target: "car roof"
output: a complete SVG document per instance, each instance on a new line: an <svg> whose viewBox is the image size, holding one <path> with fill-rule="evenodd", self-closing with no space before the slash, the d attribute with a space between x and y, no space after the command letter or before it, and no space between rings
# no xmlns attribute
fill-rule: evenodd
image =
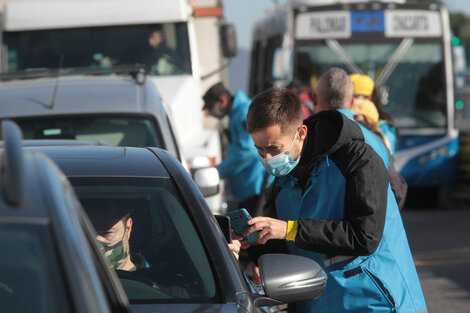
<svg viewBox="0 0 470 313"><path fill-rule="evenodd" d="M22 147L43 146L87 146L91 145L106 146L112 146L109 142L101 140L97 141L75 140L70 140L52 139L48 140L36 139L29 140L22 140ZM0 141L0 148L4 147L4 141Z"/></svg>
<svg viewBox="0 0 470 313"><path fill-rule="evenodd" d="M44 78L6 82L0 83L0 94L2 99L0 117L20 117L46 115L113 113L145 113L149 111L151 106L156 105L162 107L162 100L155 87L151 82L146 81L139 85L132 77L125 76L72 76L72 77ZM50 108L56 85L57 91L54 108Z"/></svg>
<svg viewBox="0 0 470 313"><path fill-rule="evenodd" d="M62 147L58 146L54 147L25 147L25 151L44 153L56 162L67 177L94 176L94 177L123 176L148 177L161 177L168 178L171 176L165 166L160 160L157 154L169 154L165 151L160 149L152 148L113 147L109 146L72 146Z"/></svg>

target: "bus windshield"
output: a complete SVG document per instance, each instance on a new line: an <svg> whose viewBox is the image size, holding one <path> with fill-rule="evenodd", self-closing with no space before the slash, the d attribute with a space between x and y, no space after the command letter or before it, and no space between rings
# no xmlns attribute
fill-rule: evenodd
<svg viewBox="0 0 470 313"><path fill-rule="evenodd" d="M79 28L8 32L4 33L8 67L9 72L35 69L76 68L84 67L97 68L109 68L122 65L144 64L151 75L170 75L191 74L191 63L187 28L185 23L167 23L163 24Z"/></svg>
<svg viewBox="0 0 470 313"><path fill-rule="evenodd" d="M447 125L445 77L443 61L443 48L441 43L434 41L415 41L408 39L391 41L360 43L348 41L338 41L323 43L318 42L300 43L296 46L295 59L295 76L306 83L332 67L341 67L349 73L353 72L354 67L358 68L377 82L378 95L383 108L395 121L398 127L406 129L434 128L445 129Z"/></svg>

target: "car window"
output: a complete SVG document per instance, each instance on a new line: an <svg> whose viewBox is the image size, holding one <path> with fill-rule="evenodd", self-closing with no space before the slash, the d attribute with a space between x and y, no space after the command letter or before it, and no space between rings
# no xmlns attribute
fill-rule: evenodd
<svg viewBox="0 0 470 313"><path fill-rule="evenodd" d="M144 64L149 71L151 75L172 75L191 74L191 56L189 46L188 30L185 22L176 23L91 27L8 32L4 32L5 43L4 47L9 71L16 71L32 69L58 68L62 57L62 67L69 68L104 68L117 67L132 64Z"/></svg>
<svg viewBox="0 0 470 313"><path fill-rule="evenodd" d="M105 141L114 146L153 147L165 148L159 132L153 120L147 116L112 116L101 115L97 116L91 115L82 116L72 115L74 116L19 118L15 120L23 131L24 139L65 139L91 141Z"/></svg>
<svg viewBox="0 0 470 313"><path fill-rule="evenodd" d="M217 302L217 288L209 260L198 233L175 186L169 178L104 177L69 177L81 202L97 233L97 237L110 264L114 268L131 303L163 302L167 303L196 302Z"/></svg>
<svg viewBox="0 0 470 313"><path fill-rule="evenodd" d="M0 245L1 249L0 268L0 312L18 313L23 312L71 312L70 304L61 271L48 226L43 224L2 223L0 220Z"/></svg>

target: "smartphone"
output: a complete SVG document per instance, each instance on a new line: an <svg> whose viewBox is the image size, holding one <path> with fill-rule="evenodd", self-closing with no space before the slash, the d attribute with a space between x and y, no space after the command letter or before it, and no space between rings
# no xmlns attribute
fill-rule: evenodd
<svg viewBox="0 0 470 313"><path fill-rule="evenodd" d="M248 221L252 218L245 208L240 209L228 212L226 214L230 219L232 228L237 235L242 236L245 231L249 228ZM258 239L258 235L259 231L256 231L243 238L247 239L250 244L257 243Z"/></svg>
<svg viewBox="0 0 470 313"><path fill-rule="evenodd" d="M232 242L231 233L231 226L230 219L228 216L224 215L215 215L215 217L221 229L224 236L228 243L230 243Z"/></svg>

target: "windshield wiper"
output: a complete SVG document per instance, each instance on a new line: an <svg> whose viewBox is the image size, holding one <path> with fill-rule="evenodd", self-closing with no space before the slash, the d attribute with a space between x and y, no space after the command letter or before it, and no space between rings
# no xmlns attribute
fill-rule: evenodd
<svg viewBox="0 0 470 313"><path fill-rule="evenodd" d="M383 86L397 66L404 55L412 45L415 39L409 38L404 38L399 45L395 50L383 69L379 74L376 79L376 85Z"/></svg>
<svg viewBox="0 0 470 313"><path fill-rule="evenodd" d="M96 75L123 74L132 76L136 80L142 73L146 73L146 69L145 65L139 64L134 65L123 65L107 68L79 68L45 69L30 70L4 73L0 73L0 81L20 80L27 79L32 79L63 76L74 75Z"/></svg>
<svg viewBox="0 0 470 313"><path fill-rule="evenodd" d="M327 46L339 57L352 73L355 73L364 74L364 73L360 67L353 61L346 52L341 46L336 39L327 39L326 42Z"/></svg>

